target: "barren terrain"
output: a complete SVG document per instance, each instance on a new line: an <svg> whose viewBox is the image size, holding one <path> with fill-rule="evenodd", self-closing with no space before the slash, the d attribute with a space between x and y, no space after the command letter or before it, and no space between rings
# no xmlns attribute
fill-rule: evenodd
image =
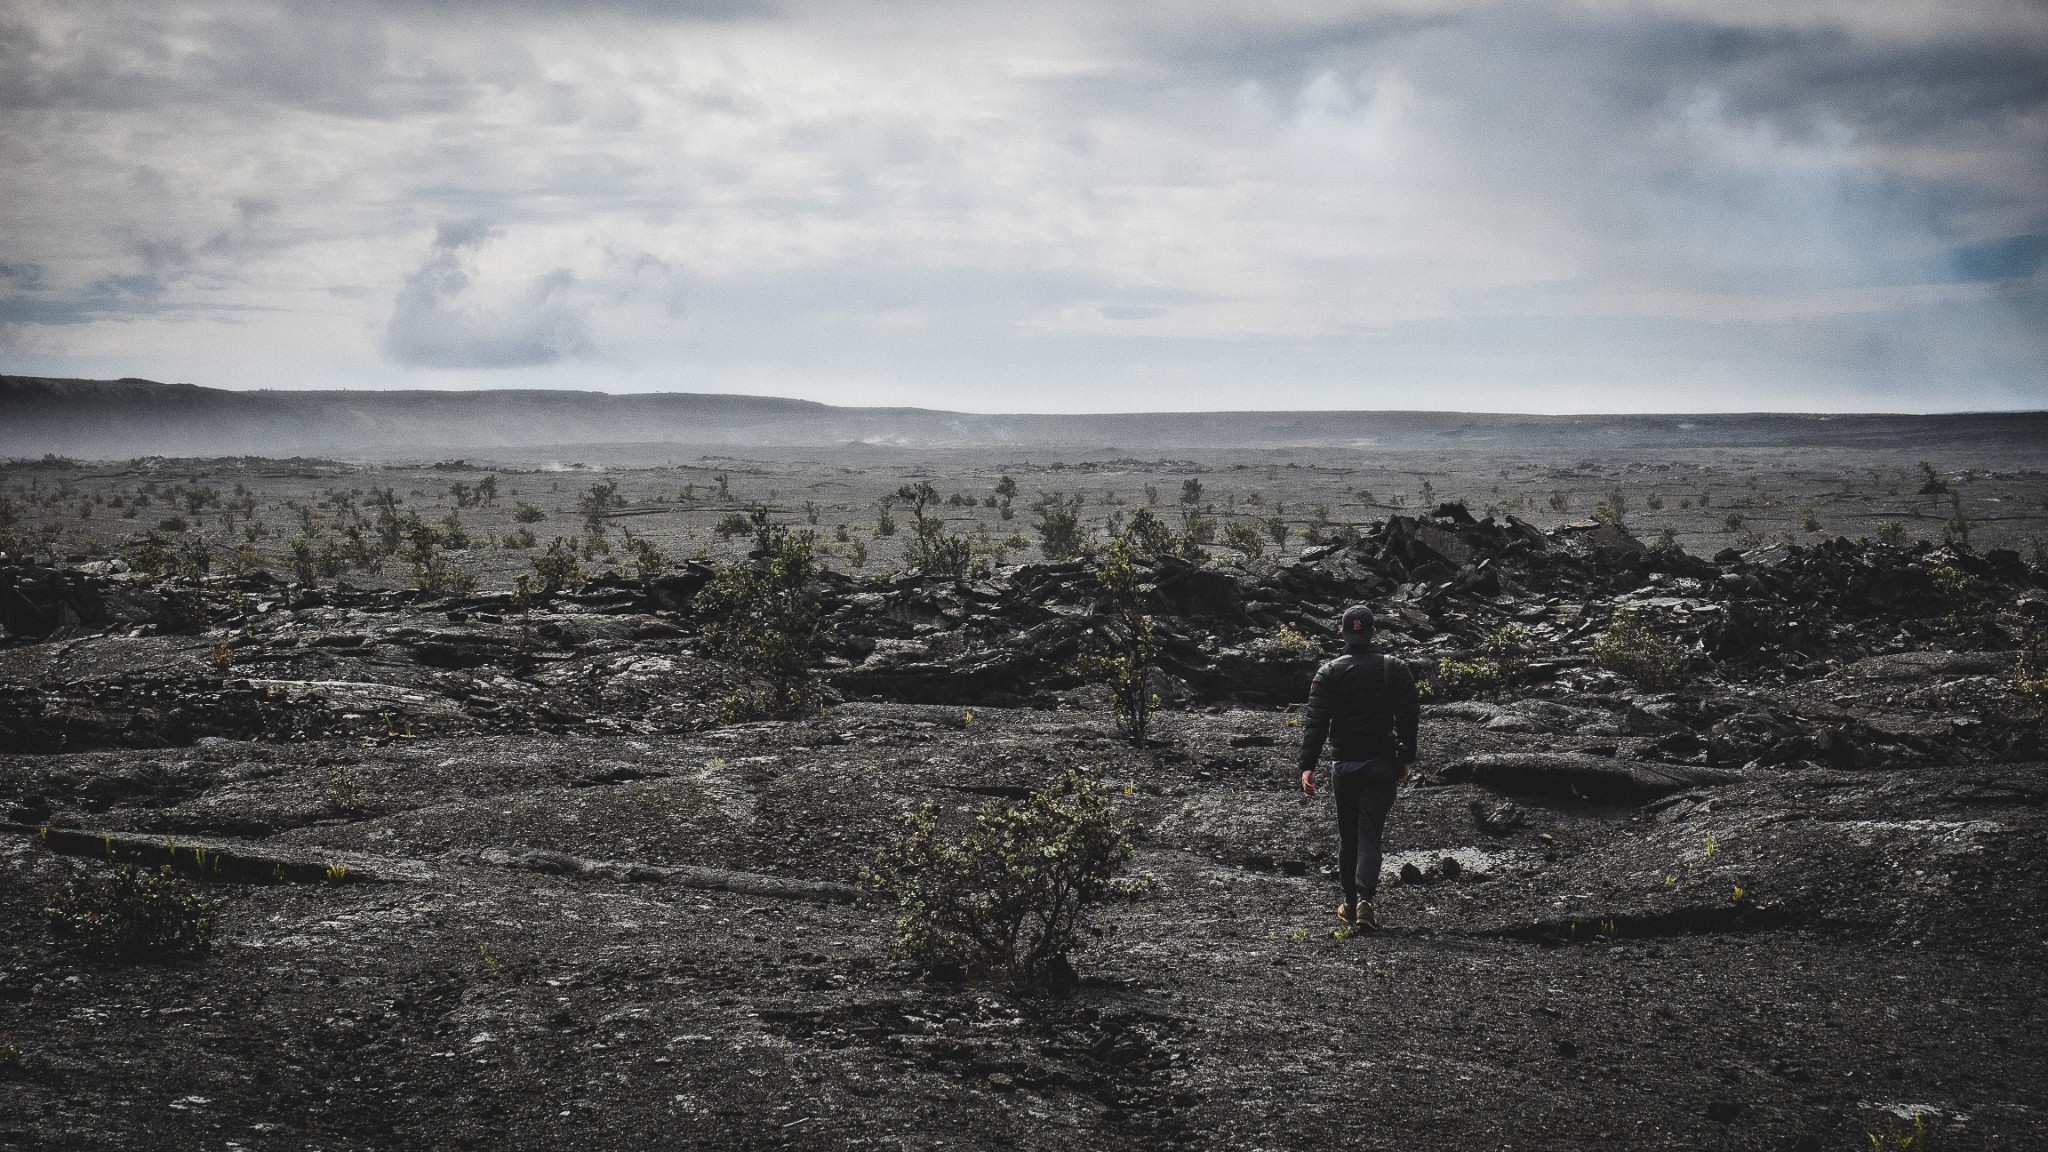
<svg viewBox="0 0 2048 1152"><path fill-rule="evenodd" d="M2048 934L2048 787L2039 714L2013 670L2047 608L2048 474L2024 435L1931 459L1892 446L1696 447L1662 453L1203 449L1138 457L1067 449L538 449L409 461L232 459L20 464L0 474L15 547L0 566L0 1024L20 1055L0 1068L0 1146L38 1148L1196 1147L1850 1149L1916 1115L1939 1150L2048 1144L2048 1039L2041 987ZM859 900L860 870L909 809L934 800L963 816L1071 765L1121 785L1146 893L1104 910L1073 985L1025 995L920 974L894 953L893 912ZM1425 706L1422 777L1394 809L1380 934L1334 939L1331 803L1295 787L1293 712L1344 603L1373 602L1391 648L1428 677L1512 623L1531 638L1530 664L1507 688ZM757 507L828 544L829 705L799 721L720 725L719 706L746 678L706 654L691 598L752 542L716 527ZM1257 527L1261 554L1216 545L1146 563L1163 710L1145 749L1120 740L1100 689L1073 676L1101 598L1089 565L1042 556L1032 503L1073 493L1097 537L1141 508ZM123 861L174 864L224 907L218 944L197 960L86 960L45 939L40 909L52 889ZM374 536L374 493L468 541L441 553L475 588L429 593L396 558L294 576L291 550ZM906 529L876 534L884 496L923 480L940 495L949 530L978 539L976 575L957 581L904 574ZM1588 655L1623 612L1683 653L1677 685L1654 691ZM554 536L577 541L586 579L535 603L509 591ZM136 571L151 532L168 571Z"/></svg>

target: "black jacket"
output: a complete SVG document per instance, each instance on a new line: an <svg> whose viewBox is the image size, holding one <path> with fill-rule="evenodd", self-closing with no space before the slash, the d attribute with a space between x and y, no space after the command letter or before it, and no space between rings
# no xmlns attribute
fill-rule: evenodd
<svg viewBox="0 0 2048 1152"><path fill-rule="evenodd" d="M1405 662L1369 648L1355 649L1322 665L1314 678L1303 723L1303 742L1298 763L1302 772L1314 769L1326 741L1332 745L1332 758L1337 761L1391 760L1405 765L1415 762L1419 698L1413 674Z"/></svg>

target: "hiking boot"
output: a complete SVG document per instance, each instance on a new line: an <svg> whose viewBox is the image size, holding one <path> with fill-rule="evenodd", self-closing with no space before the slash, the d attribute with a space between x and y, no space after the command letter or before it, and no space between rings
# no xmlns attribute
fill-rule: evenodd
<svg viewBox="0 0 2048 1152"><path fill-rule="evenodd" d="M1349 901L1339 903L1336 909L1335 915L1340 922L1348 927L1355 927L1357 923L1356 917L1357 905Z"/></svg>
<svg viewBox="0 0 2048 1152"><path fill-rule="evenodd" d="M1349 922L1364 930L1378 930L1381 926L1374 903L1370 901L1360 900L1352 908L1353 919Z"/></svg>

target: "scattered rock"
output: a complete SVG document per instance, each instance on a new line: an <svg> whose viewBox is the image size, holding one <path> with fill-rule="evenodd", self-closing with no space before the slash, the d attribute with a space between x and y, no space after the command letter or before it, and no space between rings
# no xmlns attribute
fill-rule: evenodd
<svg viewBox="0 0 2048 1152"><path fill-rule="evenodd" d="M1494 835L1504 835L1527 824L1527 814L1520 806L1508 801L1493 801L1473 800L1469 806L1476 824L1483 830Z"/></svg>

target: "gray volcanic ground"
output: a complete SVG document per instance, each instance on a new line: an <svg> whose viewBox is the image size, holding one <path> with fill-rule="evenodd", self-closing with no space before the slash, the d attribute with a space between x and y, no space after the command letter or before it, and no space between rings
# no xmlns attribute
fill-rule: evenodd
<svg viewBox="0 0 2048 1152"><path fill-rule="evenodd" d="M1203 417L1218 438L983 448L961 441L818 446L463 442L458 450L257 457L22 461L0 476L0 1146L26 1148L921 1148L1854 1149L1918 1124L1937 1150L2048 1144L2048 1036L2040 992L2048 917L2039 637L2048 620L2048 479L2033 416L1599 419L1619 440L1532 418L1438 417L1429 438L1372 444L1227 438L1255 417ZM917 972L896 952L894 912L858 900L858 873L911 809L933 801L956 823L1073 765L1103 772L1136 830L1141 896L1105 909L1072 986L1027 995ZM1394 809L1381 934L1335 939L1331 801L1293 786L1294 710L1344 603L1373 602L1390 648L1436 686L1423 723L1423 777ZM748 681L706 647L695 597L752 539L719 526L754 509L821 540L828 706L800 721L722 724L719 704ZM1102 691L1073 673L1100 626L1104 594L1089 562L1047 559L1034 506L1057 493L1097 541L1147 508L1177 531L1211 518L1216 541L1143 561L1163 709L1147 748L1118 740ZM45 937L41 908L53 889L129 861L183 868L223 910L215 949L189 961L88 959ZM964 580L908 575L898 486L926 481L977 563ZM1623 614L1680 653L1676 683L1649 685L1595 658ZM437 531L441 559L474 587L434 591L377 543L384 514ZM1452 673L1510 624L1530 638L1528 668L1499 692L1459 692ZM587 578L532 606L509 591L555 537L575 546ZM155 431L140 417L4 450L35 456L95 437L142 446Z"/></svg>

